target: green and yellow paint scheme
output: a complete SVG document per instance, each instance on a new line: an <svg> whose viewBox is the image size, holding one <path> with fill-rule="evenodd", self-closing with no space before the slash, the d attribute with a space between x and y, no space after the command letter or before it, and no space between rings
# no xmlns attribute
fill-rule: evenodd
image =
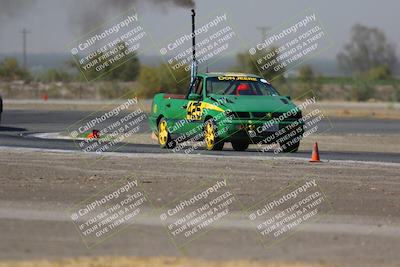
<svg viewBox="0 0 400 267"><path fill-rule="evenodd" d="M231 142L235 150L245 150L249 144L267 140L266 137L278 131L282 128L297 121L296 127L300 127L296 135L302 135L303 131L302 117L301 112L288 97L282 96L273 88L271 84L260 76L240 73L205 73L197 75L194 83L190 85L186 95L178 95L162 93L155 95L149 119L151 129L158 136L161 147L167 147L171 148L175 145L168 145L168 141L173 143L178 138L182 140L190 139L194 136L202 136L198 140L203 140L208 150L222 149L224 142ZM283 119L281 114L291 113Z"/></svg>

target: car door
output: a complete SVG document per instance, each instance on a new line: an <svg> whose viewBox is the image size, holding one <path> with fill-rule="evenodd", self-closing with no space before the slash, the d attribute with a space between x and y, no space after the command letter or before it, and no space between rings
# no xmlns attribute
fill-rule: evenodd
<svg viewBox="0 0 400 267"><path fill-rule="evenodd" d="M197 77L197 78L188 95L195 93L195 94L200 95L201 98L198 100L188 100L186 111L187 131L190 131L195 130L194 132L198 133L198 130L201 130L203 122L202 119L202 114L203 110L202 106L203 96L204 82L202 77Z"/></svg>
<svg viewBox="0 0 400 267"><path fill-rule="evenodd" d="M181 133L185 131L185 125L184 127L185 122L187 102L188 102L187 97L182 95L183 96L179 95L180 96L172 96L165 99L165 116L167 119L169 127L168 127L171 134L173 134L177 133L177 134Z"/></svg>
<svg viewBox="0 0 400 267"><path fill-rule="evenodd" d="M199 81L197 77L195 81L190 87L187 94L182 98L177 99L177 98L166 99L166 114L170 125L169 129L171 133L176 134L186 134L193 128L192 121L197 118L195 114L198 114L197 106L199 101L189 101L188 97L191 93L195 93L198 89L198 85Z"/></svg>

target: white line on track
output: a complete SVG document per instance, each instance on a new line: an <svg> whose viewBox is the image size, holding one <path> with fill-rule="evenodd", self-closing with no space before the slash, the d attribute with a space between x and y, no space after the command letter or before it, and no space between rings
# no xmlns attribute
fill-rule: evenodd
<svg viewBox="0 0 400 267"><path fill-rule="evenodd" d="M73 154L96 157L103 156L111 157L140 158L191 158L189 157L198 158L228 158L224 155L215 155L195 154L173 153L138 153L134 152L130 153L112 152L107 152L100 154L92 152L86 153L82 151L76 150L47 149L41 148L26 148L22 147L0 146L0 150L6 151L27 152L39 152L56 153ZM296 161L307 162L310 160L308 158L296 157L274 156L264 155L266 156L253 155L239 156L237 155L229 156L229 158L240 159L251 159L268 161L269 160L277 160ZM372 165L385 166L400 167L400 163L369 161L343 160L328 160L316 164L357 164Z"/></svg>

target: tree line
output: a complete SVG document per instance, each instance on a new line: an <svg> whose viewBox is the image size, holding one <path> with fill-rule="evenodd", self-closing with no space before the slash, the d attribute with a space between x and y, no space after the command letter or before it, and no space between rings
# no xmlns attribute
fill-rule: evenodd
<svg viewBox="0 0 400 267"><path fill-rule="evenodd" d="M351 37L337 56L338 66L357 81L360 87L367 87L369 81L393 79L398 62L395 45L388 40L382 30L357 24L351 28ZM90 79L100 75L100 80L111 81L137 81L136 93L141 97L151 98L154 94L159 92L182 93L186 92L189 78L189 73L181 69L174 71L164 62L154 67L141 64L136 54L132 52L128 61L114 69L105 68L99 72L93 70L84 74ZM69 61L66 65L71 69L50 69L35 77L20 66L15 58L5 58L0 64L0 81L12 81L17 80L49 82L62 81L60 82L80 81L84 80L75 62ZM231 70L249 73L260 73L259 69L248 52L236 54L236 64ZM316 75L313 69L308 65L304 65L299 68L297 82L301 83L306 87L316 87ZM287 83L284 76L285 68L281 68L277 72L272 69L262 70L261 75L265 77L279 77L276 83ZM263 54L276 50L272 47L270 51L262 52L258 51L254 58L261 58ZM280 55L276 53L270 60L274 59ZM101 53L97 56L101 58Z"/></svg>

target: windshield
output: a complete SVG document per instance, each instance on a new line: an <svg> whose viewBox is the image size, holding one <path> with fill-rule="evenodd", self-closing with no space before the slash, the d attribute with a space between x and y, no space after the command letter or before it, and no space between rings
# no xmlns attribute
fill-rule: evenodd
<svg viewBox="0 0 400 267"><path fill-rule="evenodd" d="M207 79L207 94L228 95L234 95L239 96L243 95L264 96L275 96L279 94L271 84L264 79L254 78L256 77L228 76L223 76L219 77L213 77Z"/></svg>

